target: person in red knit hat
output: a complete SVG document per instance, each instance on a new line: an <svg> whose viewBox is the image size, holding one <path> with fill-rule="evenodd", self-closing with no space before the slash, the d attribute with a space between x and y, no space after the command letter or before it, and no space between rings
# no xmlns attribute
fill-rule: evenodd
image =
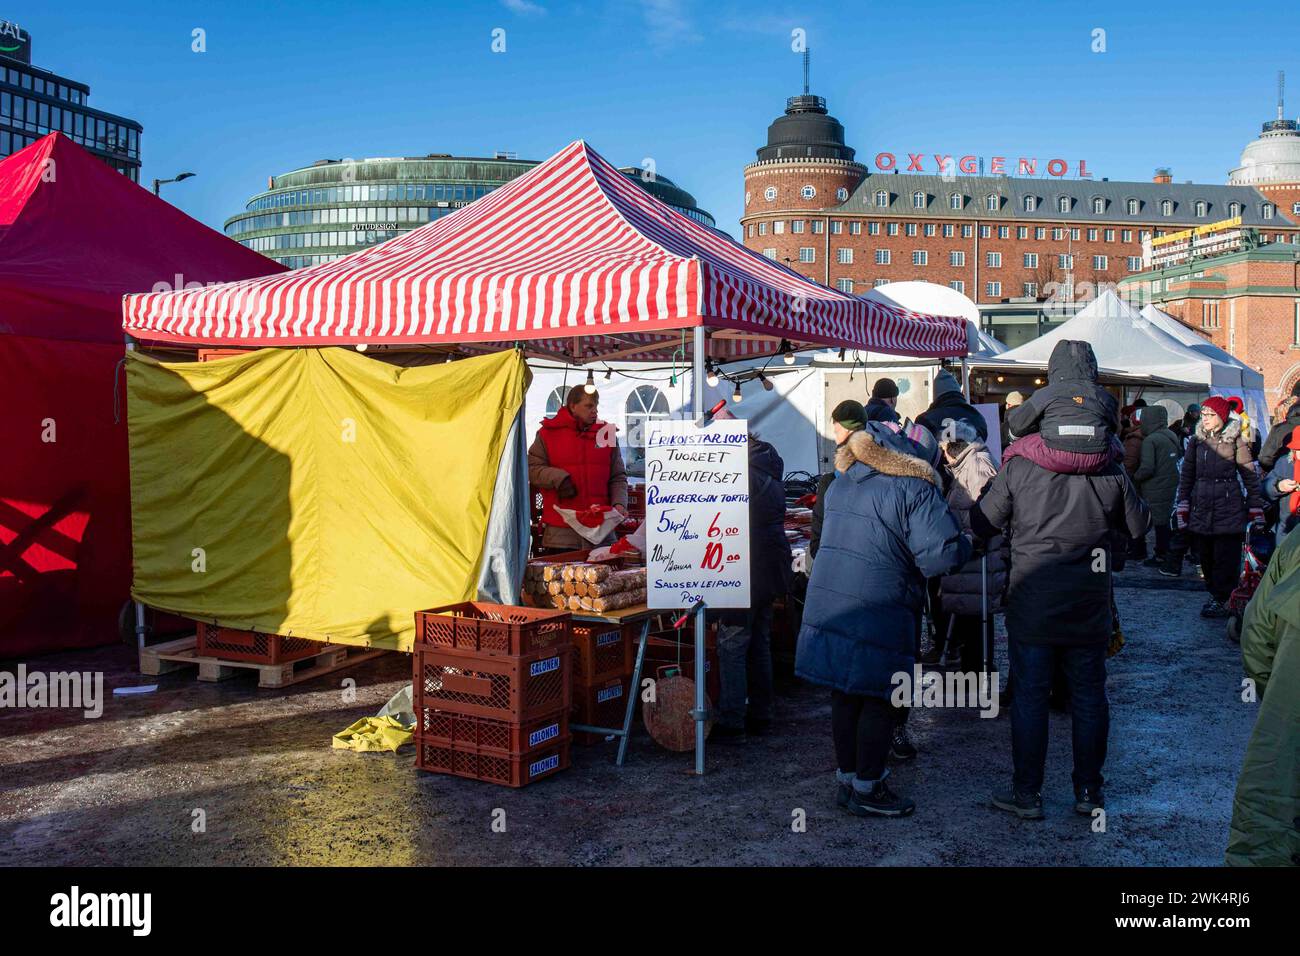
<svg viewBox="0 0 1300 956"><path fill-rule="evenodd" d="M1285 535L1294 529L1300 522L1300 485L1297 481L1300 471L1296 464L1300 458L1300 426L1291 429L1288 443L1282 447L1288 454L1278 460L1273 470L1264 481L1264 492L1267 499L1280 503L1281 532Z"/></svg>
<svg viewBox="0 0 1300 956"><path fill-rule="evenodd" d="M1196 534L1202 569L1210 599L1201 610L1202 617L1223 618L1229 615L1225 605L1239 577L1241 554L1247 522L1264 527L1264 498L1248 435L1243 435L1241 420L1229 420L1233 405L1224 397L1212 396L1201 403L1200 422L1186 449L1174 513L1177 526Z"/></svg>

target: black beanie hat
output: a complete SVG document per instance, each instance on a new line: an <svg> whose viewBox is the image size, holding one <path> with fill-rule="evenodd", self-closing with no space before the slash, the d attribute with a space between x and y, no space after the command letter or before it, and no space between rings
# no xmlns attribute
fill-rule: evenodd
<svg viewBox="0 0 1300 956"><path fill-rule="evenodd" d="M832 420L850 431L862 429L866 421L866 415L864 407L860 402L851 399L842 401L835 407L832 413Z"/></svg>
<svg viewBox="0 0 1300 956"><path fill-rule="evenodd" d="M886 377L878 379L874 384L871 391L871 398L887 399L899 397L899 388L894 380Z"/></svg>

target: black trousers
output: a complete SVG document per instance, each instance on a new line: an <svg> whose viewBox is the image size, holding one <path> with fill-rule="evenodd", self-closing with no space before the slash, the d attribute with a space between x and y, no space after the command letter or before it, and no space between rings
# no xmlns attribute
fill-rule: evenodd
<svg viewBox="0 0 1300 956"><path fill-rule="evenodd" d="M853 773L863 781L876 781L884 776L893 728L897 722L895 711L907 708L894 708L888 699L847 694L832 689L831 700L832 734L838 768L842 772Z"/></svg>
<svg viewBox="0 0 1300 956"><path fill-rule="evenodd" d="M1160 558L1164 558L1169 552L1172 534L1172 530L1168 524L1161 524L1157 523L1154 528L1154 534L1155 538L1154 551L1155 557Z"/></svg>
<svg viewBox="0 0 1300 956"><path fill-rule="evenodd" d="M1216 601L1225 604L1238 583L1241 569L1241 555L1245 537L1244 532L1197 536L1197 546L1207 590Z"/></svg>

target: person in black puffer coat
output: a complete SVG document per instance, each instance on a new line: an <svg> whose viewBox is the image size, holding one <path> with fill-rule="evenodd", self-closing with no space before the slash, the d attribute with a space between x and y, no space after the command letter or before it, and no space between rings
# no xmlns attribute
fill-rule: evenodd
<svg viewBox="0 0 1300 956"><path fill-rule="evenodd" d="M1279 460L1287 454L1286 446L1294 429L1300 426L1300 382L1293 389L1292 402L1284 418L1270 430L1261 447L1258 457L1259 464L1265 473L1270 472Z"/></svg>
<svg viewBox="0 0 1300 956"><path fill-rule="evenodd" d="M1230 406L1228 400L1214 395L1201 403L1200 424L1194 437L1188 442L1181 473L1174 512L1177 528L1188 528L1196 537L1204 579L1211 598L1201 610L1202 617L1225 618L1230 613L1225 606L1238 581L1242 548L1248 522L1263 528L1265 504L1248 437L1242 435L1240 421L1229 420Z"/></svg>
<svg viewBox="0 0 1300 956"><path fill-rule="evenodd" d="M988 427L983 415L968 402L961 391L961 386L951 372L942 369L934 379L934 397L930 407L917 418L917 423L922 425L940 442L954 438L951 430L944 432L945 421L965 421L973 427L981 441L988 441Z"/></svg>
<svg viewBox="0 0 1300 956"><path fill-rule="evenodd" d="M787 594L793 575L791 549L784 530L786 506L783 478L785 465L775 447L751 433L749 441L750 608L719 611L717 640L721 689L717 719L712 732L719 740L743 738L746 734L763 735L769 731L773 718L773 681L771 645L774 600ZM725 409L715 417L722 419L735 417Z"/></svg>
<svg viewBox="0 0 1300 956"><path fill-rule="evenodd" d="M1006 416L1011 431L1020 437L1039 430L1046 445L1051 449L1085 453L1101 453L1108 449L1110 436L1118 436L1120 425L1119 407L1116 399L1098 384L1098 365L1091 345L1085 341L1061 340L1054 347L1049 359L1048 376L1049 384L1033 393L1028 400Z"/></svg>

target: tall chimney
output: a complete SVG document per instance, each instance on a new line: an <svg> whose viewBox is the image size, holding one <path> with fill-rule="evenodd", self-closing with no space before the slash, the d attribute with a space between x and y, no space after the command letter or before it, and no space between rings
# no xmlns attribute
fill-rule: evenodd
<svg viewBox="0 0 1300 956"><path fill-rule="evenodd" d="M1158 167L1155 171L1153 178L1153 183L1162 184L1168 184L1172 183L1172 169L1167 167Z"/></svg>

